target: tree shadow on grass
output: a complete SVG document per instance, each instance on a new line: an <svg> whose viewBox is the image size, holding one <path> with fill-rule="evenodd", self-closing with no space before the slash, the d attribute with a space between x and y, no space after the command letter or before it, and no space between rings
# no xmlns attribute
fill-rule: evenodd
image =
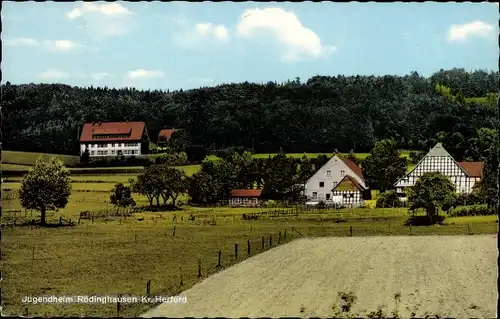
<svg viewBox="0 0 500 319"><path fill-rule="evenodd" d="M151 206L147 208L147 211L152 212L162 212L177 211L182 210L184 209L175 205L170 204L166 204L166 205L155 206Z"/></svg>
<svg viewBox="0 0 500 319"><path fill-rule="evenodd" d="M438 215L437 217L436 215L432 221L428 216L416 216L410 217L405 221L404 225L407 226L411 225L412 226L428 226L437 224L442 225L445 218L446 217L442 216Z"/></svg>

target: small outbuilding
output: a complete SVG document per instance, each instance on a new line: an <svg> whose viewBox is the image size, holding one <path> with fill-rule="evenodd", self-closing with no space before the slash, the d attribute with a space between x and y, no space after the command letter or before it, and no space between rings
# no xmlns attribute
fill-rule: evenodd
<svg viewBox="0 0 500 319"><path fill-rule="evenodd" d="M261 203L262 189L233 189L231 192L231 196L229 200L229 207L259 207Z"/></svg>

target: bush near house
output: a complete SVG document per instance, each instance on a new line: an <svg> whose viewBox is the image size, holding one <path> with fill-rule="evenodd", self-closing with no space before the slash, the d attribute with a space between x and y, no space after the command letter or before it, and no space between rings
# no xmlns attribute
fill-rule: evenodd
<svg viewBox="0 0 500 319"><path fill-rule="evenodd" d="M376 202L376 208L400 207L403 207L403 203L398 197L395 191L390 190L390 191L383 192L379 194L378 194Z"/></svg>
<svg viewBox="0 0 500 319"><path fill-rule="evenodd" d="M90 158L88 162L81 162L76 166L81 167L106 167L139 166L148 166L153 164L153 160L146 156L119 156L115 157Z"/></svg>
<svg viewBox="0 0 500 319"><path fill-rule="evenodd" d="M482 205L478 205L462 206L451 209L448 213L449 218L450 217L454 217L473 216L477 216L494 215L495 211L494 207L490 207L490 208L485 204Z"/></svg>

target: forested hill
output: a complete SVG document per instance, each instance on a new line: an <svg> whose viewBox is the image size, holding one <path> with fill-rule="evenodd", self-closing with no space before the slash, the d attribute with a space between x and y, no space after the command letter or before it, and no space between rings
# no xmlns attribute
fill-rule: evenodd
<svg viewBox="0 0 500 319"><path fill-rule="evenodd" d="M101 121L146 121L151 141L155 141L160 128L184 128L190 143L216 148L232 146L254 147L256 152L275 152L281 148L286 152L325 152L354 150L360 152L369 150L377 139L395 138L401 148L426 149L440 134L454 132L456 138L466 140L474 136L480 127L498 127L498 98L487 93L498 92L499 74L480 71L469 72L459 69L436 72L431 78L424 78L415 73L405 76L315 76L303 83L297 80L281 84L270 82L266 84L239 83L182 91L140 91L133 89L83 88L54 84L1 85L3 149L68 154L78 154L78 135L84 122Z"/></svg>

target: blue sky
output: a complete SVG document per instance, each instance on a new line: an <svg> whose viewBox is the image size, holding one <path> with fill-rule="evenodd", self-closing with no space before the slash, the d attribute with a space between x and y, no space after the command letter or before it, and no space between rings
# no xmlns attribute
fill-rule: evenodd
<svg viewBox="0 0 500 319"><path fill-rule="evenodd" d="M2 83L62 83L81 86L135 87L139 89L185 89L234 82L282 82L299 76L303 81L315 75L383 75L388 74L403 75L415 71L427 77L440 69L454 68L498 70L498 3L330 3L265 3L247 2L240 3L138 2L95 2L91 3L75 2L60 3L50 2L4 2L2 13Z"/></svg>

